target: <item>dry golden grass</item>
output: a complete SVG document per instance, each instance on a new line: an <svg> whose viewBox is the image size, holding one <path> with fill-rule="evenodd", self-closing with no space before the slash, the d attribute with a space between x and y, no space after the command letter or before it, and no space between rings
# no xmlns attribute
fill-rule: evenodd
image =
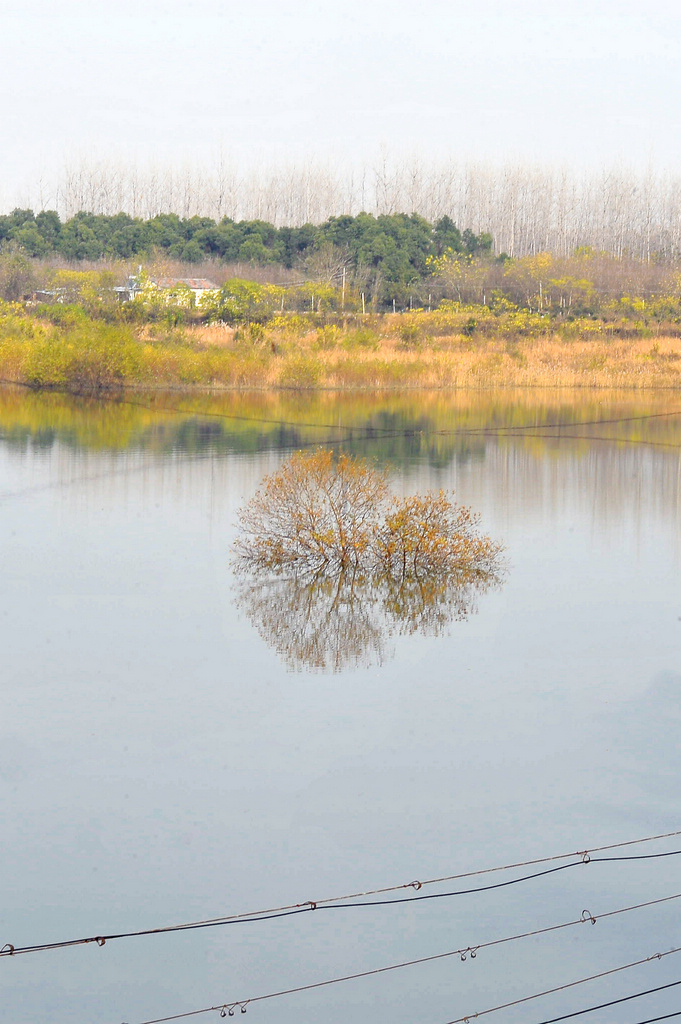
<svg viewBox="0 0 681 1024"><path fill-rule="evenodd" d="M339 342L327 347L320 345L318 332L309 332L293 340L269 331L258 344L270 352L265 367L260 365L261 384L272 387L317 387L338 389L357 388L523 387L532 386L561 387L636 388L681 388L681 339L673 337L617 339L596 336L571 341L554 334L538 338L481 338L452 335L430 339L430 343L407 349L396 334L377 334L374 345L345 346L342 333ZM202 347L245 351L232 330L219 327L202 327L191 334Z"/></svg>
<svg viewBox="0 0 681 1024"><path fill-rule="evenodd" d="M6 381L76 390L134 387L192 389L201 388L242 389L382 389L497 388L502 387L681 388L681 338L612 337L596 322L583 335L548 334L536 337L500 331L491 335L458 333L432 316L429 320L389 315L350 321L345 325L314 323L305 317L292 317L267 326L253 325L236 329L219 325L171 329L159 325L137 328L86 321L69 327L51 326L14 313L0 324L0 377Z"/></svg>

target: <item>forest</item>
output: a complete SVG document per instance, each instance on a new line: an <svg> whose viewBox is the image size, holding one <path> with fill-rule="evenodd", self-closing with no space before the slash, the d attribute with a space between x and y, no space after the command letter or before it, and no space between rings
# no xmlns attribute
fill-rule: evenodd
<svg viewBox="0 0 681 1024"><path fill-rule="evenodd" d="M459 230L447 215L432 225L416 214L333 216L320 225L306 224L299 227L278 227L260 220L235 222L226 216L217 223L209 217L180 218L177 214L160 214L145 221L121 212L113 216L80 212L63 223L56 211L41 211L36 215L30 210L15 209L10 215L0 216L0 247L17 250L32 259L58 257L70 263L133 260L172 260L190 265L185 276L191 276L193 266L209 261L257 267L278 267L317 280L339 283L344 273L364 274L365 290L370 286L376 302L404 304L408 293L431 274L430 262L448 252L471 258L491 254L492 236Z"/></svg>

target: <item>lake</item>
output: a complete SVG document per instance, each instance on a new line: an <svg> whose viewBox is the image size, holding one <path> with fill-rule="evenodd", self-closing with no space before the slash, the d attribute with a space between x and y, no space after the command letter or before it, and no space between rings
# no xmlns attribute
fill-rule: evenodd
<svg viewBox="0 0 681 1024"><path fill-rule="evenodd" d="M681 830L679 807L681 660L681 394L552 391L377 394L133 395L110 401L0 389L0 642L1 646L0 805L2 848L0 944L32 945L244 913L578 851ZM458 956L258 1003L260 995L454 950L627 907L681 893L680 858L600 863L594 863L486 893L379 907L360 907L5 957L0 963L1 1018L12 1024L133 1024L250 998L249 1022L447 1022L680 946L677 900L590 923ZM482 528L507 549L505 580L435 631L383 621L348 657L311 660L294 645L296 604L283 589L250 604L231 563L238 509L294 449L328 444L389 466L394 489L402 493L444 488L480 513ZM681 953L489 1016L494 1021L530 1024L680 979ZM637 1021L677 1010L678 988L599 1013L599 1022ZM494 875L396 892L423 895L502 880ZM681 850L680 836L613 852L628 855Z"/></svg>

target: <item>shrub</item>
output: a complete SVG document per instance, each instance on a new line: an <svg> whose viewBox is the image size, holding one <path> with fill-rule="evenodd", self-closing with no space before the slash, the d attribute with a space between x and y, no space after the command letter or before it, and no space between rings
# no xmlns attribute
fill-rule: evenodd
<svg viewBox="0 0 681 1024"><path fill-rule="evenodd" d="M366 461L321 448L311 453L298 452L264 482L260 489L240 513L241 537L236 547L241 578L238 602L266 641L272 644L290 667L338 671L347 666L384 660L387 638L397 632L439 634L455 619L464 619L475 610L477 595L501 582L500 546L477 532L477 517L468 509L454 503L445 493L389 499L387 475Z"/></svg>
<svg viewBox="0 0 681 1024"><path fill-rule="evenodd" d="M400 324L399 331L400 342L403 348L410 349L419 347L422 343L425 331L423 325L412 318Z"/></svg>
<svg viewBox="0 0 681 1024"><path fill-rule="evenodd" d="M373 553L377 563L393 580L418 579L422 577L442 577L457 573L484 573L492 571L500 549L487 538L477 534L478 519L470 510L451 501L443 490L436 494L416 495L394 500L382 524L377 528L374 540Z"/></svg>
<svg viewBox="0 0 681 1024"><path fill-rule="evenodd" d="M326 324L317 330L316 348L319 350L326 350L335 348L339 342L342 336L342 331L336 324Z"/></svg>
<svg viewBox="0 0 681 1024"><path fill-rule="evenodd" d="M361 349L376 351L379 347L379 338L376 332L369 328L359 328L347 333L342 343L344 348L348 350Z"/></svg>
<svg viewBox="0 0 681 1024"><path fill-rule="evenodd" d="M279 386L287 388L306 389L318 387L321 379L321 368L314 358L299 356L291 359L287 362L280 373L278 382Z"/></svg>
<svg viewBox="0 0 681 1024"><path fill-rule="evenodd" d="M56 387L67 386L73 390L93 390L120 387L129 379L139 379L141 346L125 331L100 324L91 324L60 335L51 334L27 347L22 376L29 385L40 387Z"/></svg>
<svg viewBox="0 0 681 1024"><path fill-rule="evenodd" d="M495 571L502 548L477 532L478 519L468 508L456 504L443 492L389 500L387 475L366 461L342 453L336 458L331 450L322 448L293 455L277 472L266 478L261 488L239 514L242 535L237 547L240 557L255 568L280 571L284 569L333 575L350 568L400 581L462 574L485 575Z"/></svg>

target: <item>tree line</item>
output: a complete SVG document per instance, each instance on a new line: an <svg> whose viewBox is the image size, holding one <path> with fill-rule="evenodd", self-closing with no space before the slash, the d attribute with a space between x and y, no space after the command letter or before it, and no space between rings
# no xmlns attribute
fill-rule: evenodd
<svg viewBox="0 0 681 1024"><path fill-rule="evenodd" d="M405 304L430 274L431 261L451 252L464 258L492 258L492 235L459 230L447 215L432 224L416 214L373 215L364 213L331 217L320 225L306 224L299 227L279 226L260 220L236 222L225 216L219 221L206 217L183 218L170 212L145 220L121 212L112 216L80 212L63 222L56 211L42 211L35 215L31 209L17 209L0 218L0 245L7 251L15 249L32 258L60 257L69 262L170 258L195 267L208 261L255 266L277 266L324 283L341 286L351 276L355 290L364 290L374 305Z"/></svg>
<svg viewBox="0 0 681 1024"><path fill-rule="evenodd" d="M123 210L132 217L148 220L164 213L177 213L181 218L208 217L219 223L225 216L235 222L261 220L279 227L321 222L345 214L354 216L363 211L379 216L407 210L435 223L444 215L478 233L489 232L494 238L494 250L516 257L547 251L565 257L581 246L646 260L676 258L681 252L681 174L653 168L638 170L619 165L586 171L568 167L475 161L402 159L384 152L360 166L314 162L253 167L239 166L221 156L194 166L153 165L141 166L128 162L85 160L72 162L59 173L28 188L18 205L57 210L62 218L69 219L80 210L112 216Z"/></svg>
<svg viewBox="0 0 681 1024"><path fill-rule="evenodd" d="M432 249L441 253L409 260L409 250L394 264L385 252L368 265L346 248L325 242L287 271L282 263L238 264L208 260L194 265L164 258L132 264L124 260L71 261L32 258L18 245L16 235L0 245L0 301L23 302L36 313L58 323L73 309L97 319L137 322L160 320L176 323L219 321L231 324L267 324L282 314L317 314L328 317L396 311L446 311L447 323L469 333L543 333L550 322L568 324L620 324L622 330L658 329L663 324L675 334L681 323L681 268L677 263L617 257L585 247L564 258L547 252L525 257L493 257L484 243L476 248L474 235L433 229ZM428 325L408 319L399 330L405 343L423 334ZM208 278L216 286L202 293L193 291L188 277ZM120 301L119 295L129 296L133 284L135 301Z"/></svg>

